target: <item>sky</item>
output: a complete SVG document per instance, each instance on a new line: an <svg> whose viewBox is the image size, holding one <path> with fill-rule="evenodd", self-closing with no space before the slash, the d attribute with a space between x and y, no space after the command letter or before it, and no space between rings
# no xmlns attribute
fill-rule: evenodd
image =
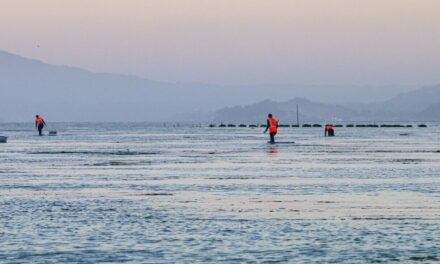
<svg viewBox="0 0 440 264"><path fill-rule="evenodd" d="M176 82L198 82L216 84L254 84L277 83L351 85L426 85L440 83L440 1L436 0L211 0L33 0L0 0L0 49L53 64L76 66L94 71L130 74L157 80Z"/></svg>

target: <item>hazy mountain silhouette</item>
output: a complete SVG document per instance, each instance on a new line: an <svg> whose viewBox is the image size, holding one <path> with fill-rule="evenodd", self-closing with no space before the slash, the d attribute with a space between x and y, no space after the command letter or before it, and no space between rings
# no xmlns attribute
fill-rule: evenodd
<svg viewBox="0 0 440 264"><path fill-rule="evenodd" d="M196 111L213 103L218 97L214 90L218 87L205 87L197 85L174 84L154 81L131 76L103 73L94 73L80 69L66 66L55 66L4 52L0 52L0 89L2 96L2 103L0 107L1 118L9 121L29 119L36 113L40 113L52 120L63 120L86 121L98 120L107 121L124 120L131 121L156 120L171 119L175 113ZM201 94L206 103L198 98L193 98L190 94ZM224 105L219 103L217 107Z"/></svg>
<svg viewBox="0 0 440 264"><path fill-rule="evenodd" d="M347 102L370 102L379 99L389 99L399 91L413 89L412 87L386 86L365 87L308 85L269 85L235 86L173 83L161 82L133 76L105 73L96 73L73 67L52 65L6 52L0 51L0 92L1 96L0 113L0 121L16 121L33 120L33 116L38 113L50 120L65 121L160 121L177 120L208 121L220 117L222 112L232 114L227 118L236 119L241 115L240 119L255 119L257 115L267 112L275 103L263 103L264 107L258 111L259 106L243 107L245 113L240 113L240 109L236 108L237 112L222 110L214 112L226 106L241 105L249 105L268 97L275 101L285 101L290 98L305 97L313 101L330 102L334 104L323 104L304 101L301 106L301 114L312 119L333 118L349 118L356 113L362 112L371 117L370 111L378 109L392 113L404 102L408 106L407 98L416 98L416 94L403 95L384 104L373 104L363 109L353 109L337 105ZM411 107L426 105L420 112L425 110L435 101L436 93L421 97ZM286 115L286 121L293 113L291 107L296 104L295 99L279 105L279 110ZM385 107L396 105L389 109Z"/></svg>
<svg viewBox="0 0 440 264"><path fill-rule="evenodd" d="M414 118L416 120L425 120L436 121L440 121L440 103L436 103L431 105L426 109L421 112L417 113L416 114Z"/></svg>
<svg viewBox="0 0 440 264"><path fill-rule="evenodd" d="M303 121L342 120L349 119L357 114L352 110L342 106L323 103L312 102L304 98L296 98L285 102L277 102L269 100L265 100L258 103L243 107L239 106L223 108L216 112L214 119L214 121L221 122L225 121L232 122L241 122L245 123L250 122L261 122L266 117L268 113L274 113L281 123L296 123L297 117L296 106L300 105L299 114L299 120Z"/></svg>
<svg viewBox="0 0 440 264"><path fill-rule="evenodd" d="M412 120L435 121L440 120L440 116L436 114L436 108L440 101L440 85L435 85L437 86L424 87L417 90L405 93L402 93L389 100L381 102L366 104L356 108L357 107L353 107L360 112L365 119L388 120L394 120L398 121L403 120Z"/></svg>
<svg viewBox="0 0 440 264"><path fill-rule="evenodd" d="M412 91L400 94L391 99L386 101L368 104L365 106L371 109L382 112L401 113L411 113L424 111L424 110L429 108L433 104L440 103L440 85L436 86L426 87Z"/></svg>
<svg viewBox="0 0 440 264"><path fill-rule="evenodd" d="M49 120L68 121L161 121L192 119L192 113L202 113L212 111L229 104L250 103L261 98L258 94L246 93L246 87L237 88L214 85L171 83L150 80L134 76L116 74L92 72L70 66L55 66L9 53L0 51L0 92L2 96L2 104L0 104L0 120L9 121L16 121L31 120L36 113L40 113Z"/></svg>
<svg viewBox="0 0 440 264"><path fill-rule="evenodd" d="M383 102L368 104L344 106L334 104L320 103L301 98L292 99L286 102L280 102L265 100L258 103L245 106L226 107L219 110L215 113L213 120L217 122L264 122L265 116L269 113L273 113L281 120L286 123L296 123L296 105L299 105L299 120L309 122L317 121L322 122L349 121L440 121L440 86L434 86L432 87L425 87L418 90L406 93L400 94L394 98Z"/></svg>

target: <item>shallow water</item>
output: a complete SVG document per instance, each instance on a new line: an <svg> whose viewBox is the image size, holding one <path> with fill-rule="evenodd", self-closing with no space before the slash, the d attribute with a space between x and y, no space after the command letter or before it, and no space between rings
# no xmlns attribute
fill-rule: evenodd
<svg viewBox="0 0 440 264"><path fill-rule="evenodd" d="M0 261L10 263L37 263L60 262L91 263L101 262L186 263L255 263L285 262L300 263L345 262L354 263L389 262L394 260L406 262L417 261L440 261L440 126L431 123L428 128L336 128L336 138L324 138L322 128L281 128L277 140L296 144L269 145L262 129L193 127L188 125L129 123L124 124L94 123L71 124L55 123L51 129L58 129L58 136L38 137L31 124L16 124L0 123L0 134L8 136L8 143L0 145Z"/></svg>

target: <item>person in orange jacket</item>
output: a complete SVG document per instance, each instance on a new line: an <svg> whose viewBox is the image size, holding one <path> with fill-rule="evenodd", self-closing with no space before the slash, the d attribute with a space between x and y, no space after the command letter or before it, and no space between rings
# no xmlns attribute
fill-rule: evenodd
<svg viewBox="0 0 440 264"><path fill-rule="evenodd" d="M46 124L43 118L38 115L36 115L35 124L36 128L38 129L39 135L40 136L42 136L42 130Z"/></svg>
<svg viewBox="0 0 440 264"><path fill-rule="evenodd" d="M329 124L328 123L325 127L325 136L332 136L336 135L334 133L333 125Z"/></svg>
<svg viewBox="0 0 440 264"><path fill-rule="evenodd" d="M269 129L270 139L270 143L275 143L275 136L277 133L278 125L278 121L274 118L273 118L272 114L268 114L266 130L263 132L266 133Z"/></svg>

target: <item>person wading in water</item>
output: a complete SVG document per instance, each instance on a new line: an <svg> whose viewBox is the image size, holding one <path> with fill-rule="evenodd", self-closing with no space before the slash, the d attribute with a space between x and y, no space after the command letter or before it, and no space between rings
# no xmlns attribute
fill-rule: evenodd
<svg viewBox="0 0 440 264"><path fill-rule="evenodd" d="M329 124L328 123L325 127L325 136L333 136L335 135L333 127L333 125Z"/></svg>
<svg viewBox="0 0 440 264"><path fill-rule="evenodd" d="M275 136L277 133L278 125L278 121L274 118L273 118L272 114L268 114L266 130L263 132L266 133L269 129L270 139L270 143L275 143Z"/></svg>
<svg viewBox="0 0 440 264"><path fill-rule="evenodd" d="M42 130L46 124L43 118L38 115L36 115L35 124L36 128L38 129L39 135L40 136L42 136Z"/></svg>

